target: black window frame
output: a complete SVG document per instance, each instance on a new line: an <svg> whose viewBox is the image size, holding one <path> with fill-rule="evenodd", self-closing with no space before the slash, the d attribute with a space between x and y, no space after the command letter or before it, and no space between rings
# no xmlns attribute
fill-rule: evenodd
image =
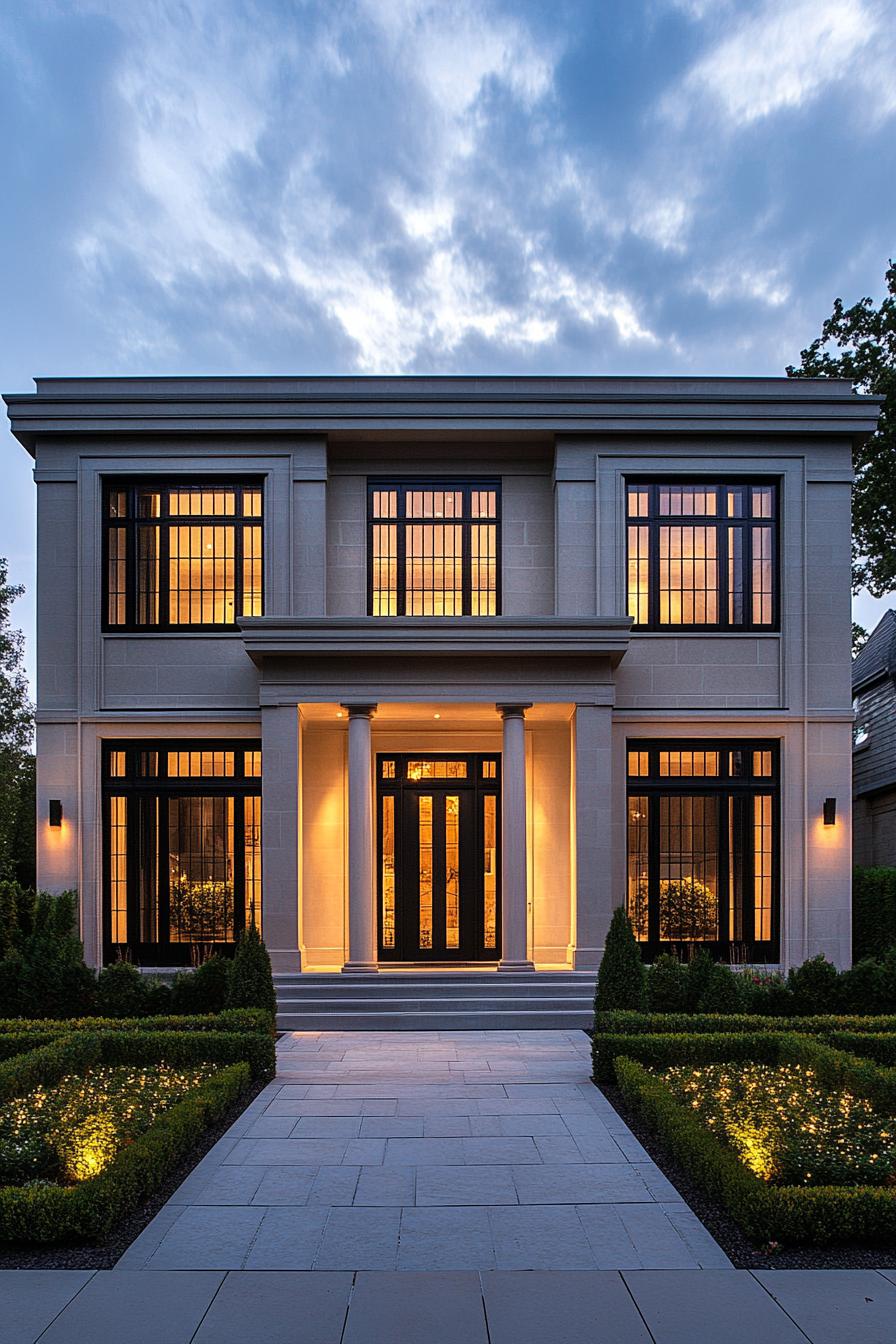
<svg viewBox="0 0 896 1344"><path fill-rule="evenodd" d="M265 609L265 476L230 475L215 477L141 474L127 477L109 476L103 478L102 501L103 518L102 539L102 629L104 633L147 634L170 633L239 632L243 597L244 526L258 526L261 533L261 615ZM235 616L232 622L179 623L170 621L166 615L170 609L169 534L172 525L234 526L234 570ZM214 491L227 490L259 492L261 499L261 513L254 517L239 512L232 515L171 515L166 493L182 489ZM137 621L138 579L138 528L150 524L159 524L159 622L141 623ZM125 529L126 539L125 622L118 623L110 621L109 554L110 533L116 529ZM147 490L160 494L160 514L158 518L142 519L137 516L137 494ZM123 491L127 496L127 508L124 518L110 517L110 496Z"/></svg>
<svg viewBox="0 0 896 1344"><path fill-rule="evenodd" d="M101 754L102 800L102 933L104 965L120 957L132 959L137 965L158 966L190 965L196 943L170 940L169 907L169 871L160 858L158 874L158 941L143 941L139 934L141 927L139 903L140 848L146 837L141 833L145 815L133 803L158 798L166 807L159 817L158 832L162 838L167 835L167 800L187 796L234 797L234 941L213 941L214 950L226 956L233 954L239 934L246 926L245 843L236 843L236 837L244 834L244 805L246 797L262 798L262 775L246 775L243 752L262 752L261 738L153 738L103 740ZM128 800L126 873L127 891L127 943L112 942L111 805L110 799L121 796ZM233 776L167 776L167 752L235 752ZM157 753L158 774L140 773L139 762L142 753ZM125 753L125 775L111 775L112 754Z"/></svg>
<svg viewBox="0 0 896 1344"><path fill-rule="evenodd" d="M633 622L634 632L684 633L776 633L780 632L781 479L773 476L688 476L651 474L647 476L628 475L624 476L626 611L629 615L628 572L630 558L629 527L646 526L649 532L648 589L648 620L644 623ZM660 526L716 526L720 542L717 558L719 578L718 593L719 620L711 623L661 623L659 618L660 602L660 573L659 534ZM721 512L714 515L672 515L659 513L659 490L670 486L685 489L714 488L722 501L725 490L742 489L748 502L751 488L772 488L773 507L772 518L755 518L747 510L734 519ZM770 527L772 534L772 621L758 624L752 617L753 595L752 578L753 532L759 527ZM750 617L740 622L729 621L728 553L730 532L737 527L744 528L745 541L741 563L744 612ZM629 491L647 492L649 497L648 516L642 517L629 515Z"/></svg>
<svg viewBox="0 0 896 1344"><path fill-rule="evenodd" d="M408 525L439 521L434 519L406 518L405 501L408 492L423 490L442 490L463 493L462 517L444 521L460 523L462 531L462 612L460 616L442 617L431 615L409 616L415 620L452 619L490 620L502 614L502 514L501 479L492 477L462 478L417 476L413 477L369 477L367 483L367 614L373 616L374 570L374 524L397 524L396 568L398 577L396 615L377 617L386 620L406 616L406 529ZM495 525L496 559L495 613L484 616L470 616L469 611L472 604L472 526L481 523ZM496 515L494 519L472 518L471 499L474 491L494 491L496 495ZM374 514L374 494L393 490L398 493L398 512L394 519Z"/></svg>
<svg viewBox="0 0 896 1344"><path fill-rule="evenodd" d="M628 899L628 801L633 796L648 797L648 938L637 942L644 960L651 963L661 952L671 952L685 958L703 947L718 960L739 964L776 964L780 958L781 904L781 770L782 745L779 739L741 737L721 739L626 739L626 903ZM715 940L664 940L659 937L660 830L659 798L688 795L719 798L718 843L719 938ZM750 830L750 809L742 807L740 844L745 863L740 879L742 939L731 938L728 900L730 861L728 834L724 816L728 797L749 799L759 795L771 795L772 848L771 937L765 940L755 938L754 849L745 839ZM660 776L659 752L710 752L719 753L719 775ZM771 776L753 775L751 754L755 752L771 752ZM635 776L628 773L629 752L648 753L648 774ZM738 777L729 771L730 753L744 753L750 761L750 771Z"/></svg>

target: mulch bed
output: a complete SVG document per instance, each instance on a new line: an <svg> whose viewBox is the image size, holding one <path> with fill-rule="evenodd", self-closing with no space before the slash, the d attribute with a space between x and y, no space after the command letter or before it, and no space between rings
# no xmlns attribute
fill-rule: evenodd
<svg viewBox="0 0 896 1344"><path fill-rule="evenodd" d="M164 1205L201 1159L226 1132L268 1083L260 1080L242 1094L218 1124L206 1131L202 1139L170 1174L152 1197L126 1217L115 1227L106 1241L99 1245L58 1245L54 1246L7 1243L0 1244L0 1269L111 1269L120 1257Z"/></svg>
<svg viewBox="0 0 896 1344"><path fill-rule="evenodd" d="M753 1244L723 1207L709 1196L703 1188L680 1166L662 1141L626 1106L619 1088L602 1084L600 1090L727 1255L736 1268L749 1269L864 1269L891 1268L896 1266L896 1246L845 1245L828 1247L782 1246L778 1249Z"/></svg>

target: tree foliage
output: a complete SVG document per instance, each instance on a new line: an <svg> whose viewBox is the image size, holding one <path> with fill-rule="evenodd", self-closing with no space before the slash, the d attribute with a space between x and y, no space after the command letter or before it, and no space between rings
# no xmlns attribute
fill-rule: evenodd
<svg viewBox="0 0 896 1344"><path fill-rule="evenodd" d="M877 598L896 588L896 266L890 259L886 275L887 295L877 307L867 295L847 309L840 298L835 299L832 315L823 323L821 335L802 353L799 367L789 366L786 371L790 377L832 376L851 379L859 392L885 397L876 434L854 452L856 482L853 499L853 589L867 588Z"/></svg>
<svg viewBox="0 0 896 1344"><path fill-rule="evenodd" d="M12 605L24 590L21 586L8 584L8 561L0 556L0 878L14 878L20 875L23 814L28 812L29 782L31 778L33 715L24 668L24 638L21 631L12 627L10 619Z"/></svg>

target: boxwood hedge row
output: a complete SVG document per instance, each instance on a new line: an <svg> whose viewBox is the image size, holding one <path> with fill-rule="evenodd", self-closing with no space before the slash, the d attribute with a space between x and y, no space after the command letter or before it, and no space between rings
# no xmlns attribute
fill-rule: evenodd
<svg viewBox="0 0 896 1344"><path fill-rule="evenodd" d="M657 1133L678 1162L715 1198L719 1200L752 1240L759 1242L775 1241L821 1245L848 1242L896 1242L896 1190L879 1187L818 1187L772 1186L750 1171L641 1060L620 1055L615 1062L615 1074L626 1103ZM894 1075L890 1080L872 1079L874 1066L811 1041L793 1036L777 1038L777 1047L766 1037L765 1047L822 1067L826 1078L848 1079L851 1087L870 1090L873 1094L892 1097L896 1071L880 1070ZM684 1046L669 1044L669 1055L676 1055ZM637 1037L645 1050L648 1036ZM717 1037L720 1052L725 1047ZM764 1046L754 1038L758 1049Z"/></svg>

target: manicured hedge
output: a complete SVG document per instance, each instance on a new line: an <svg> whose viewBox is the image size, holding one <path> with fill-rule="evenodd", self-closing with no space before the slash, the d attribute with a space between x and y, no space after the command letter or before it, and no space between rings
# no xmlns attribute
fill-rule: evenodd
<svg viewBox="0 0 896 1344"><path fill-rule="evenodd" d="M890 948L896 945L896 868L856 868L853 873L852 913L853 927L853 960L858 961L865 957L882 955Z"/></svg>
<svg viewBox="0 0 896 1344"><path fill-rule="evenodd" d="M221 1064L219 1072L160 1115L150 1128L120 1151L103 1173L76 1186L34 1185L0 1187L0 1240L48 1242L87 1240L103 1237L120 1217L157 1188L180 1159L227 1110L252 1081L272 1078L275 1070L274 1042L270 1031L170 1031L121 1030L122 1022L115 1022L115 1029L96 1032L81 1029L0 1063L0 1104L42 1085L50 1086L71 1073L83 1074L90 1066L164 1063L176 1066L204 1062Z"/></svg>
<svg viewBox="0 0 896 1344"><path fill-rule="evenodd" d="M0 1019L0 1040L4 1034L35 1033L49 1035L82 1031L201 1032L229 1031L244 1032L272 1032L272 1018L266 1010L255 1008L224 1009L221 1013L186 1016L177 1015L136 1018L110 1018L88 1017L66 1020L38 1019Z"/></svg>
<svg viewBox="0 0 896 1344"><path fill-rule="evenodd" d="M153 1125L122 1150L101 1174L74 1186L36 1185L0 1188L0 1241L48 1243L98 1240L106 1235L118 1220L154 1192L210 1126L216 1124L250 1084L250 1064L242 1062L227 1066L159 1116Z"/></svg>
<svg viewBox="0 0 896 1344"><path fill-rule="evenodd" d="M846 1039L868 1044L864 1058L805 1035L777 1032L721 1033L694 1034L608 1034L595 1039L593 1053L595 1082L618 1081L617 1061L621 1058L632 1058L649 1068L661 1070L679 1064L702 1064L743 1061L773 1064L788 1063L812 1068L822 1082L832 1088L847 1088L857 1095L867 1097L878 1110L896 1113L896 1068L886 1067L886 1059L878 1062L873 1053L878 1043L892 1040L896 1045L896 1036L851 1033Z"/></svg>
<svg viewBox="0 0 896 1344"><path fill-rule="evenodd" d="M614 1068L624 1099L662 1139L677 1161L717 1199L756 1242L776 1241L820 1245L842 1242L878 1242L892 1244L896 1239L896 1190L878 1187L819 1187L771 1186L750 1171L674 1094L661 1078L650 1072L639 1059L618 1057ZM893 1096L896 1071L879 1069L803 1037L778 1036L777 1047L792 1062L801 1062L819 1070L824 1080L844 1082L864 1095ZM888 1080L872 1078L873 1073L894 1075ZM643 1047L647 1037L637 1038Z"/></svg>
<svg viewBox="0 0 896 1344"><path fill-rule="evenodd" d="M790 1032L812 1035L826 1035L834 1031L881 1033L896 1032L896 1015L863 1016L853 1015L835 1015L788 1017L767 1017L745 1014L716 1014L682 1013L666 1014L615 1011L598 1014L595 1019L595 1036L603 1032L640 1033L697 1033L710 1032L739 1033Z"/></svg>
<svg viewBox="0 0 896 1344"><path fill-rule="evenodd" d="M16 1033L0 1034L0 1061L34 1050L53 1041L60 1033L59 1029L48 1032L29 1031Z"/></svg>

